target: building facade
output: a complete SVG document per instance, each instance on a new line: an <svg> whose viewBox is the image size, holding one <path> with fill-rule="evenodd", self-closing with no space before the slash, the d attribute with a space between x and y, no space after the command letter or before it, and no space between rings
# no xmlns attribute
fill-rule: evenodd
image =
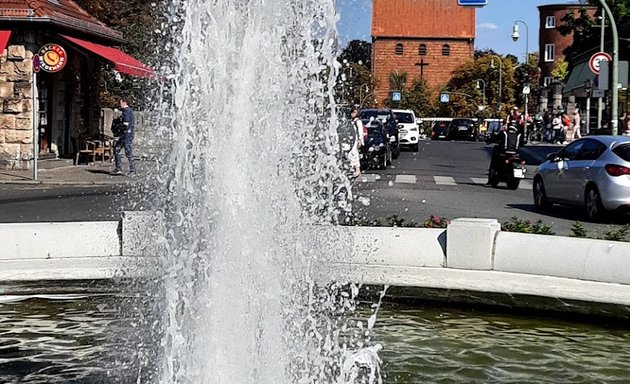
<svg viewBox="0 0 630 384"><path fill-rule="evenodd" d="M32 167L37 157L72 157L77 150L77 140L82 136L98 137L101 108L99 102L100 86L99 82L101 70L113 63L119 72L148 77L153 72L141 63L113 47L123 41L122 35L88 14L74 2L69 0L29 1L0 0L0 169L27 169Z"/></svg>
<svg viewBox="0 0 630 384"><path fill-rule="evenodd" d="M577 19L583 7L591 17L595 14L597 7L578 4L551 4L538 7L539 13L539 61L538 65L541 70L541 81L543 86L547 86L553 81L552 72L556 67L560 61L565 59L564 50L572 44L573 38L572 34L566 35L562 35L558 29L563 24L562 19L568 13L572 13Z"/></svg>
<svg viewBox="0 0 630 384"><path fill-rule="evenodd" d="M453 71L459 66L474 57L475 23L475 8L459 7L455 0L374 0L372 20L372 73L375 83L374 94L378 104L382 105L386 99L391 98L391 91L401 91L390 86L390 73L407 73L406 87L410 87L415 79L422 78L426 80L429 87L435 91L450 80Z"/></svg>

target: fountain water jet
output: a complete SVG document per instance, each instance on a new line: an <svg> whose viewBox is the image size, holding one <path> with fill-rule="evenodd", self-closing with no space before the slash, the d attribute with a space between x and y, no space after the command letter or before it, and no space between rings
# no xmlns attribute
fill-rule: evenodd
<svg viewBox="0 0 630 384"><path fill-rule="evenodd" d="M354 307L353 298L341 294L341 288L316 287L312 274L329 255L352 251L352 239L341 229L332 225L350 207L348 198L350 186L337 160L336 114L332 91L336 77L335 62L336 38L334 1L195 0L176 2L173 23L182 30L175 38L177 63L172 74L172 106L168 119L174 147L166 170L164 212L168 230L163 260L165 305L162 382L193 383L345 383L342 371L348 367L348 360L362 344L341 336L346 316Z"/></svg>

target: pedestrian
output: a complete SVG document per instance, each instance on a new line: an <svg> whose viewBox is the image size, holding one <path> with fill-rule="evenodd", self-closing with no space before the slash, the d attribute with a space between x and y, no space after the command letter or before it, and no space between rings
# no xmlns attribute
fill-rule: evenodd
<svg viewBox="0 0 630 384"><path fill-rule="evenodd" d="M563 140L562 139L562 115L561 113L557 113L555 117L552 120L553 137L552 142L556 144L561 144Z"/></svg>
<svg viewBox="0 0 630 384"><path fill-rule="evenodd" d="M571 124L571 121L566 111L562 113L561 121L562 119L562 137L563 139L562 144L568 144L567 137L568 130Z"/></svg>
<svg viewBox="0 0 630 384"><path fill-rule="evenodd" d="M573 126L573 139L579 139L582 137L581 132L581 117L579 113L579 109L577 108L576 108L574 113Z"/></svg>
<svg viewBox="0 0 630 384"><path fill-rule="evenodd" d="M134 115L132 109L128 106L128 99L122 98L119 101L119 105L121 109L124 129L121 135L117 137L114 146L115 170L111 173L114 175L122 175L122 166L120 154L121 149L125 149L125 154L128 160L129 166L129 175L133 176L136 171L133 155L132 145L134 136Z"/></svg>
<svg viewBox="0 0 630 384"><path fill-rule="evenodd" d="M359 150L364 144L364 127L362 122L358 115L358 109L352 106L351 115L353 127L356 131L358 139L348 154L348 158L353 169L354 169L353 176L355 178L359 177L361 174Z"/></svg>

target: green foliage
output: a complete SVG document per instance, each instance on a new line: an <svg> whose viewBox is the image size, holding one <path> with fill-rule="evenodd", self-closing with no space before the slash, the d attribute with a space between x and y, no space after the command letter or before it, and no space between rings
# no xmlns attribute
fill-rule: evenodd
<svg viewBox="0 0 630 384"><path fill-rule="evenodd" d="M360 106L360 108L368 108L373 106L374 102L373 92L374 86L370 70L364 65L353 62L347 62L342 64L335 88L336 100L341 103Z"/></svg>
<svg viewBox="0 0 630 384"><path fill-rule="evenodd" d="M502 223L502 229L503 231L534 234L553 235L556 234L552 231L550 226L546 225L540 220L533 223L529 220L520 219L516 217L512 217L510 221Z"/></svg>
<svg viewBox="0 0 630 384"><path fill-rule="evenodd" d="M556 62L554 70L552 70L551 75L555 78L562 82L565 80L569 72L568 71L568 62L561 58Z"/></svg>
<svg viewBox="0 0 630 384"><path fill-rule="evenodd" d="M157 46L164 43L154 32L164 19L166 12L160 9L160 2L150 2L143 0L83 0L76 2L86 11L112 29L121 32L125 40L119 47L125 52L147 64L157 67L158 63ZM101 87L101 105L105 107L116 106L118 97L125 97L129 98L134 108L141 109L150 103L153 95L146 91L146 80L138 79L122 74L122 81L118 81L109 63L102 72L100 81Z"/></svg>
<svg viewBox="0 0 630 384"><path fill-rule="evenodd" d="M414 81L410 89L405 89L402 93L401 102L395 103L388 99L385 104L386 106L413 110L417 117L428 116L433 115L435 108L435 103L434 98L427 84L425 79L416 78Z"/></svg>
<svg viewBox="0 0 630 384"><path fill-rule="evenodd" d="M571 228L572 233L571 237L586 238L587 236L587 231L585 227L580 223L576 221Z"/></svg>
<svg viewBox="0 0 630 384"><path fill-rule="evenodd" d="M405 89L407 82L408 75L405 71L401 73L397 71L394 71L390 73L389 80L390 90L395 91L402 91Z"/></svg>
<svg viewBox="0 0 630 384"><path fill-rule="evenodd" d="M630 224L627 224L622 227L617 229L611 229L605 232L604 237L602 237L606 240L615 241L630 241L630 239L628 239L628 235L630 232Z"/></svg>
<svg viewBox="0 0 630 384"><path fill-rule="evenodd" d="M371 70L372 44L366 41L360 40L351 40L348 44L342 51L337 60L342 63L346 60L347 62L354 63L360 63L365 66L369 70Z"/></svg>
<svg viewBox="0 0 630 384"><path fill-rule="evenodd" d="M499 115L498 108L501 103L501 110L505 110L504 104L513 104L516 86L514 75L514 63L511 59L493 54L483 54L478 51L479 56L477 60L468 62L463 64L455 70L451 79L444 90L451 92L451 102L439 105L440 114L448 116L478 116L478 106L483 104L483 87L476 89L477 79L483 80L486 85L485 93L486 111L488 115ZM499 88L499 71L501 71L501 88ZM499 93L502 97L499 101Z"/></svg>
<svg viewBox="0 0 630 384"><path fill-rule="evenodd" d="M445 228L449 225L450 221L444 218L440 217L436 215L431 215L423 224L424 229L425 228Z"/></svg>

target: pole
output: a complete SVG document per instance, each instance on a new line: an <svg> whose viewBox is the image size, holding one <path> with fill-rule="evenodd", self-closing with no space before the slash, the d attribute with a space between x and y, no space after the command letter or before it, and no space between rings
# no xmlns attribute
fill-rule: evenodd
<svg viewBox="0 0 630 384"><path fill-rule="evenodd" d="M612 79L611 90L612 94L611 119L611 135L618 135L618 108L619 88L618 90L619 76L618 70L619 62L618 54L619 46L617 26L612 13L605 0L600 0L601 5L605 10L610 20L613 42L613 48L612 57L613 61L612 66Z"/></svg>
<svg viewBox="0 0 630 384"><path fill-rule="evenodd" d="M585 131L587 135L590 133L590 115L591 103L591 99L590 90L587 95L586 104L586 114Z"/></svg>
<svg viewBox="0 0 630 384"><path fill-rule="evenodd" d="M605 26L606 14L602 11L601 27L600 50L600 52L603 52L605 48ZM602 97L598 97L598 105L597 124L597 128L602 128L603 105L603 101ZM599 81L603 81L600 78Z"/></svg>
<svg viewBox="0 0 630 384"><path fill-rule="evenodd" d="M33 175L32 177L34 181L38 181L38 163L39 143L38 138L39 134L38 113L39 100L38 102L37 79L37 73L33 70L32 81L32 100L33 104L32 109L33 136Z"/></svg>

